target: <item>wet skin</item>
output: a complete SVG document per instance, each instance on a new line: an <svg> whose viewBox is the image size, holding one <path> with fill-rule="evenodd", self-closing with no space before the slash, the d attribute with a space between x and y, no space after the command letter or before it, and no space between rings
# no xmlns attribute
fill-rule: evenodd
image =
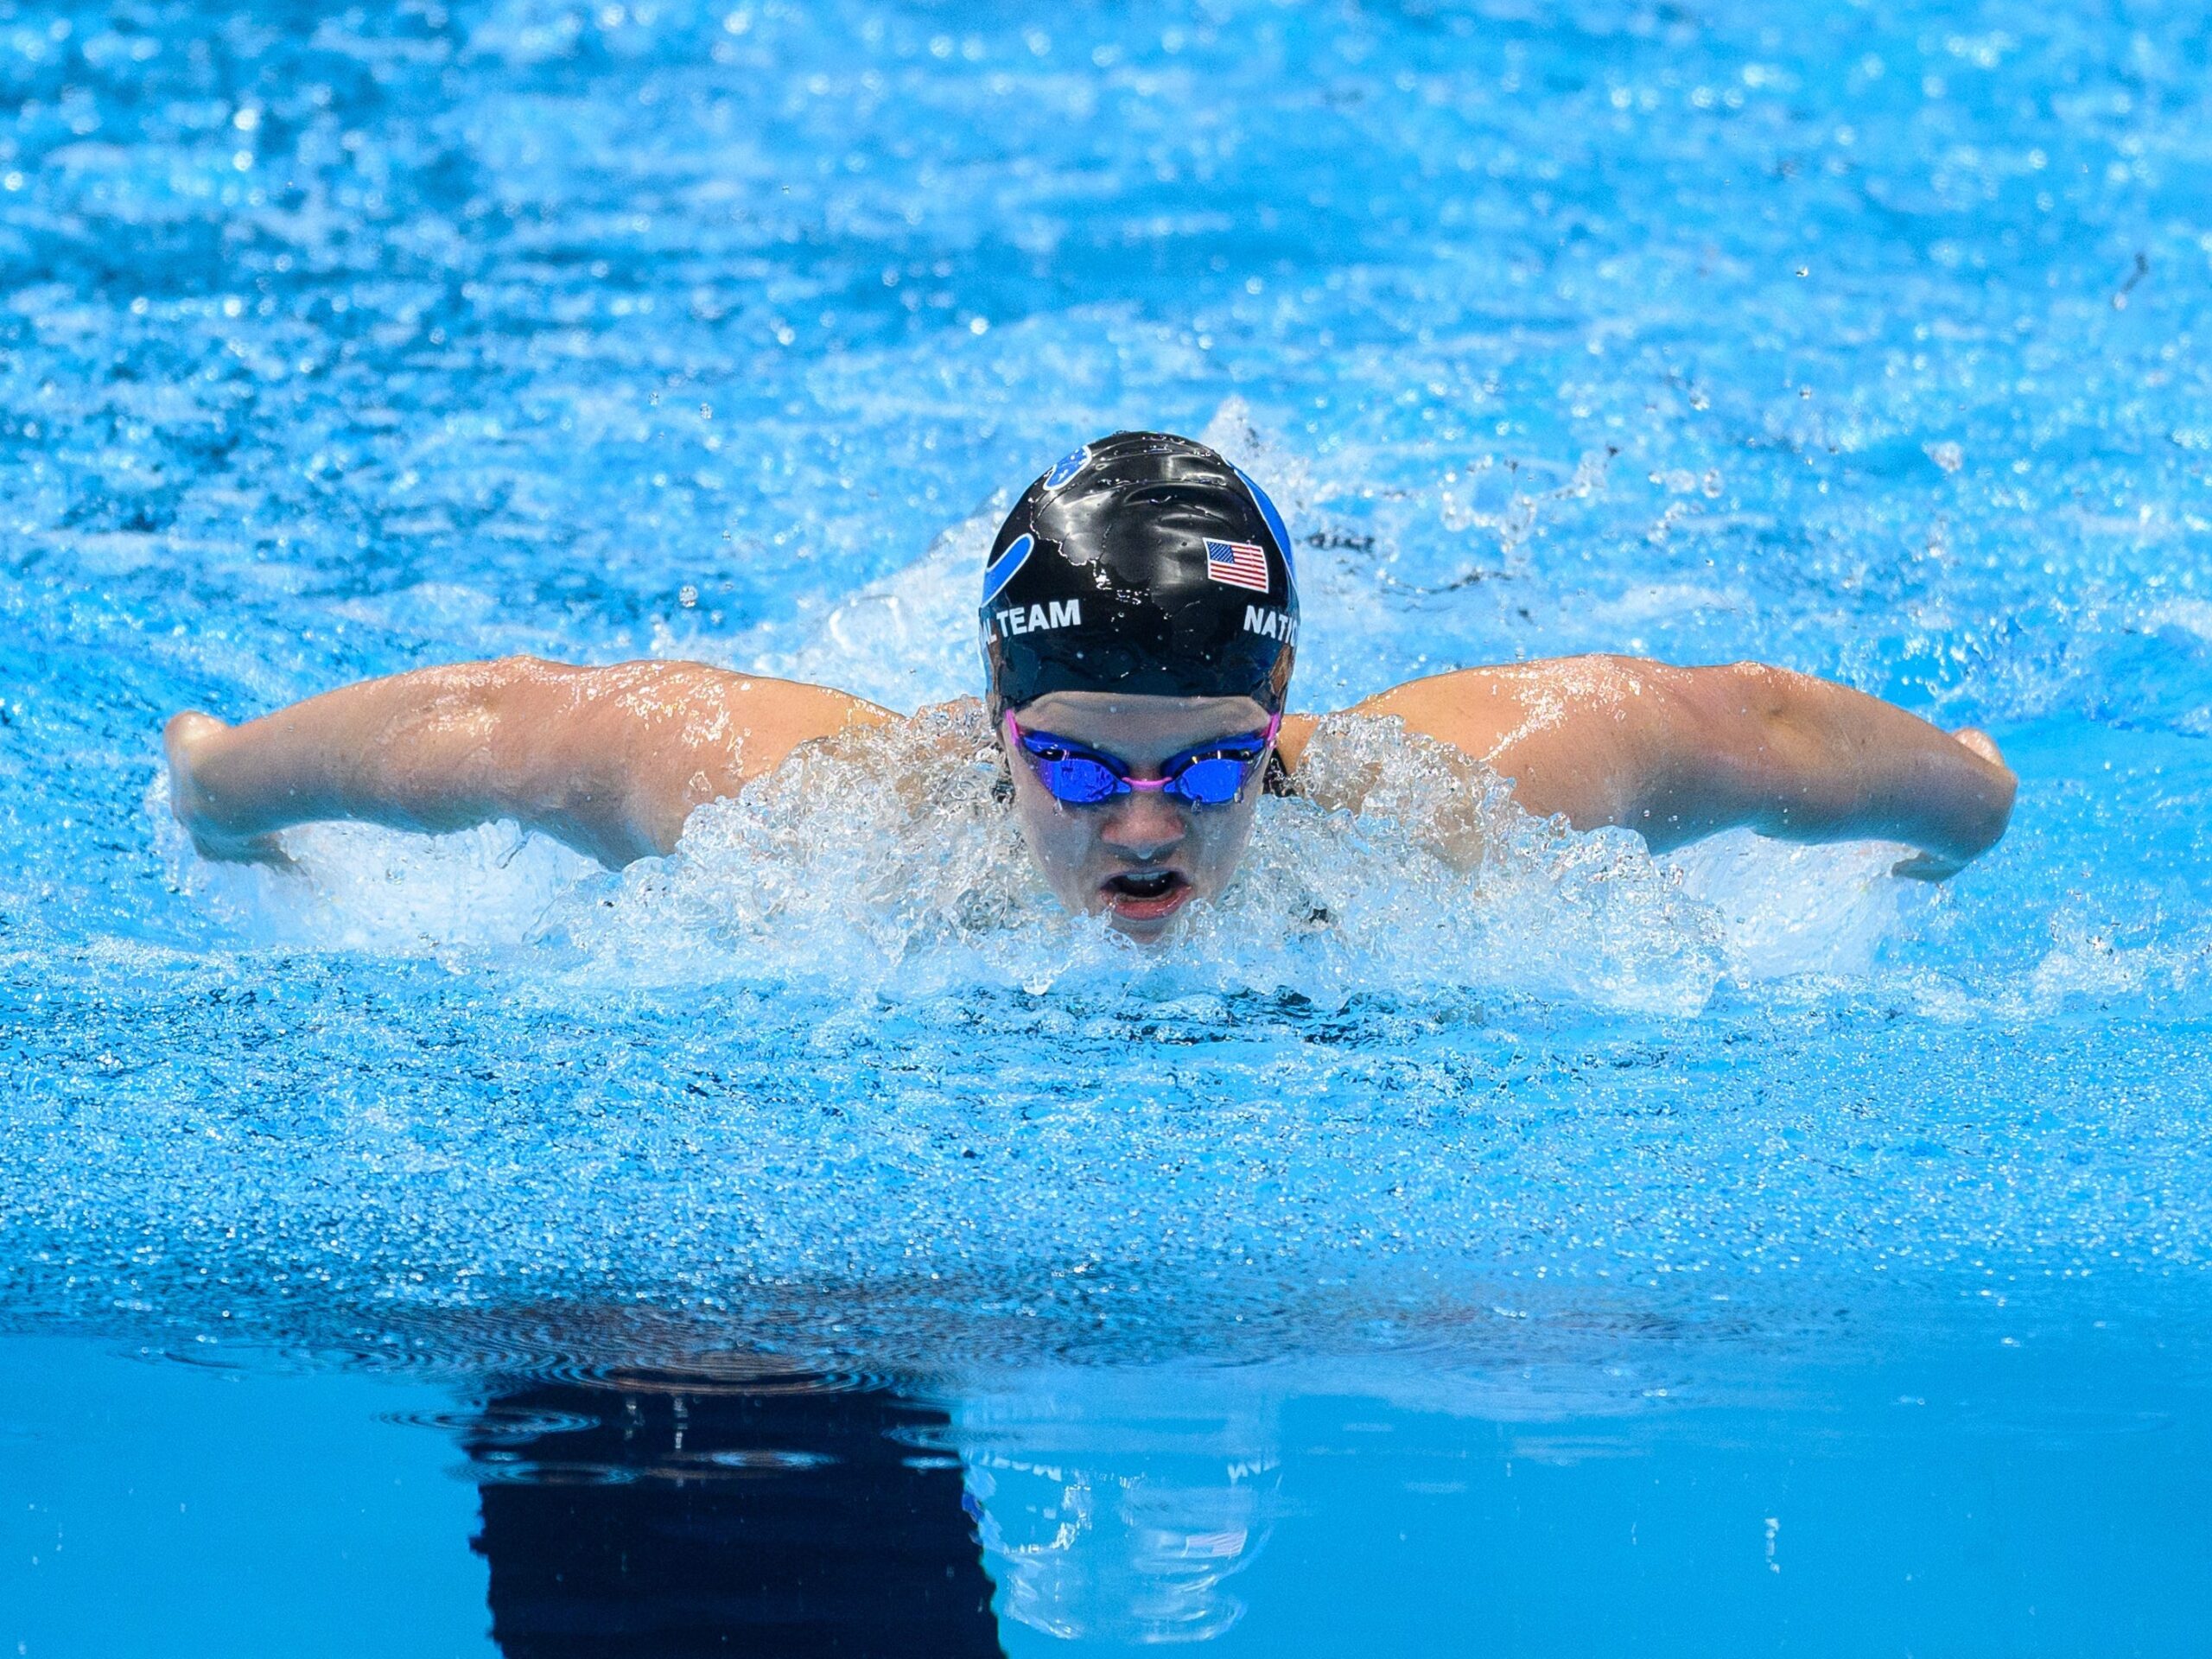
<svg viewBox="0 0 2212 1659"><path fill-rule="evenodd" d="M1116 929L1140 941L1159 938L1176 912L1192 900L1215 897L1230 879L1250 836L1265 767L1255 762L1237 799L1219 807L1195 807L1165 791L1127 791L1096 805L1065 805L1047 791L1026 753L1009 756L1018 821L1030 853L1054 894L1072 912L1104 914ZM1041 697L1015 711L1023 731L1045 732L1120 759L1135 779L1158 779L1166 761L1211 741L1246 738L1265 730L1268 714L1250 698L1175 698L1065 691Z"/></svg>
<svg viewBox="0 0 2212 1659"><path fill-rule="evenodd" d="M859 741L901 716L838 691L684 663L636 662L590 669L520 658L423 670L337 689L237 727L193 710L167 728L173 809L207 857L282 861L278 833L296 823L343 817L435 833L506 817L615 866L673 851L695 807L737 794L808 744ZM1453 748L1509 782L1521 807L1583 831L1610 824L1634 829L1656 853L1736 826L1797 842L1871 838L1907 844L1897 874L1940 880L1983 853L2005 833L2018 781L1985 733L1949 732L1853 689L1753 662L1687 668L1624 657L1591 656L1449 671L1383 691L1347 712L1396 720L1407 734ZM1065 903L1142 939L1158 938L1180 908L1224 888L1251 834L1262 777L1222 808L1196 808L1159 791L1132 792L1090 807L1063 806L1045 791L1026 754L1011 766L1019 823L1046 883ZM1189 750L1263 730L1264 712L1248 698L1180 699L1059 692L1016 711L1023 726L1118 758L1141 779ZM1314 719L1289 715L1276 741L1284 766L1296 774ZM1357 811L1363 784L1320 804ZM1447 836L1436 850L1456 862L1465 851ZM960 739L944 760L966 760Z"/></svg>

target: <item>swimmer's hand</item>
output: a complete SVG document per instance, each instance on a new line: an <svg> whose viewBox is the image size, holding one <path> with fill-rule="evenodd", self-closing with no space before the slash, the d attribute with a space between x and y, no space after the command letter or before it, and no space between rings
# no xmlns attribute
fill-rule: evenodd
<svg viewBox="0 0 2212 1659"><path fill-rule="evenodd" d="M200 766L223 734L232 729L226 722L200 711L186 711L168 721L163 734L169 776L171 810L202 857L218 861L257 862L287 870L296 868L273 833L238 833L222 823L214 802L200 779Z"/></svg>

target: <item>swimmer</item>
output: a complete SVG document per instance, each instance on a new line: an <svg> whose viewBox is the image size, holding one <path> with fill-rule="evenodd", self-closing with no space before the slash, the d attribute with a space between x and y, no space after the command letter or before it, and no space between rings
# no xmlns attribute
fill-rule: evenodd
<svg viewBox="0 0 2212 1659"><path fill-rule="evenodd" d="M1249 841L1262 792L1295 792L1315 717L1285 712L1300 628L1291 537L1260 486L1205 446L1163 434L1121 433L1085 447L1031 485L1000 529L983 572L979 620L988 684L982 709L1002 753L1021 836L1044 880L1070 911L1103 913L1126 935L1156 939L1180 909L1226 887ZM419 671L339 689L238 726L188 711L165 730L174 810L204 856L282 861L276 832L302 822L346 818L430 833L508 818L615 867L673 850L695 808L737 793L809 745L835 744L903 717L841 691L677 661L582 667L517 658ZM1897 874L1934 880L1953 874L1998 841L2009 820L2017 780L1984 732L1945 730L1844 686L1756 663L1686 668L1612 655L1446 671L1403 683L1355 706L1475 759L1509 783L1520 806L1582 830L1625 825L1658 853L1735 826L1794 842L1876 838L1908 845Z"/></svg>

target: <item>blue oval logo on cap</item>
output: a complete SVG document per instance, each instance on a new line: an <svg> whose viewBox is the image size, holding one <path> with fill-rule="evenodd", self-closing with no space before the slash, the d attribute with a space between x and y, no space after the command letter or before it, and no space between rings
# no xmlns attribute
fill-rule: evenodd
<svg viewBox="0 0 2212 1659"><path fill-rule="evenodd" d="M1043 488L1055 490L1064 486L1081 470L1088 458L1088 445L1058 461L1043 480Z"/></svg>
<svg viewBox="0 0 2212 1659"><path fill-rule="evenodd" d="M1034 548L1034 537L1026 532L1007 546L996 559L988 563L985 571L982 606L988 607L1022 566Z"/></svg>

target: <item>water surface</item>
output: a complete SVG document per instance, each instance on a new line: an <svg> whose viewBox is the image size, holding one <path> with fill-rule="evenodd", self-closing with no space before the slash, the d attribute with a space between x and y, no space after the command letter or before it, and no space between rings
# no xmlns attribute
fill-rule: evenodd
<svg viewBox="0 0 2212 1659"><path fill-rule="evenodd" d="M1263 1651L2182 1652L2201 1624L2207 1541L2177 1484L2202 1440L2211 610L2209 22L2202 9L2044 8L1149 5L1052 15L900 6L28 7L0 12L0 1309L10 1331L0 1457L14 1492L0 1631L35 1653L173 1651L618 1651L613 1627L863 1637L934 1573L944 1628L1020 1652L1181 1636ZM909 709L974 689L973 575L1008 493L1084 438L1126 424L1203 435L1268 485L1295 529L1306 611L1295 703L1318 712L1434 669L1592 649L1785 663L1996 734L2024 779L2011 836L1946 889L1894 882L1887 849L1781 849L1737 837L1667 859L1499 817L1499 857L1474 881L1424 863L1407 811L1351 822L1274 805L1240 890L1160 961L1052 914L959 789L913 820L857 785L704 812L676 858L613 877L504 825L430 843L359 829L302 832L302 882L205 867L165 820L156 736L179 707L245 717L359 676L516 651L589 661L678 656L824 680ZM568 1548L613 1574L594 1608L551 1608L530 1580ZM770 1596L801 1558L831 1587L805 1609ZM391 1582L419 1587L388 1630L358 1615ZM550 1646L563 1619L613 1621L581 1649Z"/></svg>

